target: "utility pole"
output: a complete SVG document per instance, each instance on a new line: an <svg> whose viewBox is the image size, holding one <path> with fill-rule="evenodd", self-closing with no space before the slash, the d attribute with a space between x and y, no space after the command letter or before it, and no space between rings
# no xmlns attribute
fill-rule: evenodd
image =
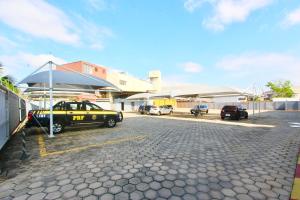
<svg viewBox="0 0 300 200"><path fill-rule="evenodd" d="M50 125L49 129L50 133L49 137L52 138L54 137L53 132L53 76L52 72L53 74L52 67L52 61L49 61L49 89L50 105Z"/></svg>
<svg viewBox="0 0 300 200"><path fill-rule="evenodd" d="M253 84L253 100L252 98L253 103L252 101L253 105L252 103L253 109L253 117L255 113L254 106L255 108L255 101L254 103L255 99L255 84Z"/></svg>

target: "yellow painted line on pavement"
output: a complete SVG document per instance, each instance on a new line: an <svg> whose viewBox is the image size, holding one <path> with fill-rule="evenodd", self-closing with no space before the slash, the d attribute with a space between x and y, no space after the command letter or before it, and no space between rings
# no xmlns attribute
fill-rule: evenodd
<svg viewBox="0 0 300 200"><path fill-rule="evenodd" d="M47 153L44 139L42 135L40 134L39 133L38 138L39 152L41 157L47 156L46 155Z"/></svg>
<svg viewBox="0 0 300 200"><path fill-rule="evenodd" d="M47 152L46 149L44 139L42 135L38 135L38 140L40 151L40 156L43 157L49 156L52 155L58 155L67 153L72 152L80 151L88 149L98 147L96 148L102 147L108 145L118 144L123 142L132 141L139 141L144 139L148 136L144 135L135 136L123 137L114 139L106 141L101 143L88 145L80 147L77 147L69 149L58 151L51 152Z"/></svg>
<svg viewBox="0 0 300 200"><path fill-rule="evenodd" d="M292 191L291 196L291 198L289 199L294 200L300 200L300 178L295 178Z"/></svg>

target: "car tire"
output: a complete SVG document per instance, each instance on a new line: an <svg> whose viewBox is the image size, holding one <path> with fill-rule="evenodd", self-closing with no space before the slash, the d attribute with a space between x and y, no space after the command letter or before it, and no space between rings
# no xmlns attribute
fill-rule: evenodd
<svg viewBox="0 0 300 200"><path fill-rule="evenodd" d="M161 112L158 112L158 116L162 115L161 114Z"/></svg>
<svg viewBox="0 0 300 200"><path fill-rule="evenodd" d="M105 122L106 127L111 128L115 127L117 122L116 121L114 118L109 118L106 122L106 124Z"/></svg>
<svg viewBox="0 0 300 200"><path fill-rule="evenodd" d="M248 119L248 115L245 115L245 119Z"/></svg>
<svg viewBox="0 0 300 200"><path fill-rule="evenodd" d="M224 120L226 118L222 117L221 116L221 120Z"/></svg>
<svg viewBox="0 0 300 200"><path fill-rule="evenodd" d="M237 115L235 118L237 121L240 120L240 115Z"/></svg>
<svg viewBox="0 0 300 200"><path fill-rule="evenodd" d="M54 122L53 125L53 134L58 134L62 133L64 129L64 125L60 122ZM49 131L50 133L50 129L49 127Z"/></svg>
<svg viewBox="0 0 300 200"><path fill-rule="evenodd" d="M206 114L208 114L208 110L207 109Z"/></svg>

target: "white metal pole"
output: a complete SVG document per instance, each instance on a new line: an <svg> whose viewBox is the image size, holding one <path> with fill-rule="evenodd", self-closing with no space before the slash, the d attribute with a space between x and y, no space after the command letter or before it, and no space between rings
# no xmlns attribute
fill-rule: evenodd
<svg viewBox="0 0 300 200"><path fill-rule="evenodd" d="M52 61L49 61L49 89L50 105L50 126L49 131L50 129L50 133L49 137L51 138L54 137L53 132L53 76L52 71L53 73L52 68Z"/></svg>
<svg viewBox="0 0 300 200"><path fill-rule="evenodd" d="M253 108L253 117L255 113L255 112L254 108L255 110L254 106L255 108L255 86L253 83L253 99L251 100L253 100L252 104Z"/></svg>

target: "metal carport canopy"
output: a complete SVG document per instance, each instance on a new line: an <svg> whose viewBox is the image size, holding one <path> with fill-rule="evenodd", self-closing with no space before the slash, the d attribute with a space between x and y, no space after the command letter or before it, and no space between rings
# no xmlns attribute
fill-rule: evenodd
<svg viewBox="0 0 300 200"><path fill-rule="evenodd" d="M118 88L112 84L105 80L91 75L86 75L84 74L67 71L65 71L53 70L52 80L54 85L53 87L55 90L55 84L59 88L61 88L63 84L64 85L68 88L75 88L67 85L72 85L81 89L83 89L82 86L85 86L86 89L95 89L101 87L109 87L114 88L118 90ZM21 81L20 84L28 84L29 87L35 86L44 87L49 87L49 71L43 71L38 73L30 75Z"/></svg>
<svg viewBox="0 0 300 200"><path fill-rule="evenodd" d="M55 87L62 89L62 86L62 85L69 86L69 90L73 90L77 88L82 90L83 89L93 89L95 90L100 88L109 87L114 89L119 90L117 87L110 83L105 80L96 77L71 70L73 72L66 71L53 70L53 64L58 66L51 61L49 61L37 69L30 75L17 84L27 84L28 88L35 89L45 90L45 88L49 89L50 109L50 137L54 137L53 132L53 92L55 89ZM36 72L43 68L48 65L50 70L46 71ZM68 91L68 88L63 88L67 91ZM39 87L32 87L37 86Z"/></svg>

